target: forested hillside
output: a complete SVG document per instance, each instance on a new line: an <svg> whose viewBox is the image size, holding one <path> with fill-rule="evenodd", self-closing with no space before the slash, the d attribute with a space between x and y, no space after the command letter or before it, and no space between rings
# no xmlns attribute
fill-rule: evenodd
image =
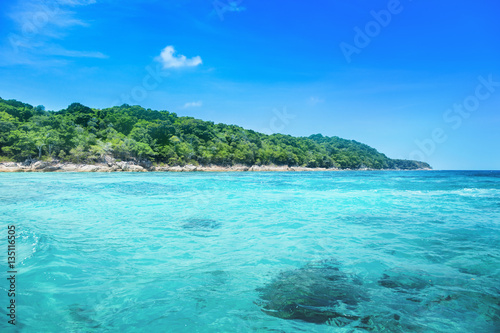
<svg viewBox="0 0 500 333"><path fill-rule="evenodd" d="M361 143L336 137L327 137L317 134L306 137L295 137L279 134L267 135L233 125L218 124L189 117L178 117L175 113L145 109L139 106L124 105L106 109L93 109L78 103L73 103L67 108L57 112L45 110L43 106L36 107L14 100L5 100L0 98L0 155L3 160L24 161L28 159L38 159L45 160L54 159L78 163L92 163L104 161L107 156L123 161L134 160L144 160L171 165L199 164L204 165L212 164L226 166L237 164L252 165L280 165L318 167L393 169L407 169L430 168L426 162L390 159L373 148Z"/></svg>

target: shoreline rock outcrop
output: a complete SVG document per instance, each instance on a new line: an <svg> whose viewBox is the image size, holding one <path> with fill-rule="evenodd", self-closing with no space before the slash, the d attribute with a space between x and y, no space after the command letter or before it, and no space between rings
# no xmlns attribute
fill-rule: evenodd
<svg viewBox="0 0 500 333"><path fill-rule="evenodd" d="M83 164L55 161L27 161L25 162L6 162L0 163L0 172L196 172L261 172L265 171L282 172L323 171L345 171L350 169L326 168L315 168L292 166L260 165L247 166L245 165L223 166L213 165L198 166L189 164L182 166L177 165L175 166L164 165L156 166L149 162L121 161L120 162L110 161L105 163ZM356 170L360 171L367 171L373 169L364 168ZM420 170L431 170L429 169L417 169Z"/></svg>

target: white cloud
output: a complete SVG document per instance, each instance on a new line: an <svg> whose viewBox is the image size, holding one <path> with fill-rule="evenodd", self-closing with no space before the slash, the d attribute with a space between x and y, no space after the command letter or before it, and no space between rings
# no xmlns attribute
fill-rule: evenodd
<svg viewBox="0 0 500 333"><path fill-rule="evenodd" d="M159 62L163 65L163 68L171 68L192 67L202 64L202 59L198 56L188 59L183 55L175 55L175 50L173 46L166 46L161 52L160 56L156 57L155 60Z"/></svg>
<svg viewBox="0 0 500 333"><path fill-rule="evenodd" d="M197 107L201 107L202 105L202 101L198 101L196 102L192 102L184 103L186 104L182 107L184 108Z"/></svg>

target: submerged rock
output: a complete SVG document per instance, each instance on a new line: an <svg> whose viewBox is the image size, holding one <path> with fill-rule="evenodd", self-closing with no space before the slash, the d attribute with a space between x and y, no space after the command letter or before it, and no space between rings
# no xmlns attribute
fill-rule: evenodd
<svg viewBox="0 0 500 333"><path fill-rule="evenodd" d="M408 271L400 269L394 269L384 273L382 277L378 282L379 285L388 288L394 289L400 292L408 292L421 290L433 285L430 277L425 272L417 271Z"/></svg>
<svg viewBox="0 0 500 333"><path fill-rule="evenodd" d="M269 315L284 319L292 319L321 324L326 323L338 326L344 326L356 320L366 321L366 318L361 318L354 313L359 302L368 300L358 281L354 278L340 271L336 262L332 261L323 261L309 264L302 268L294 270L282 272L274 281L262 288L259 288L262 311Z"/></svg>
<svg viewBox="0 0 500 333"><path fill-rule="evenodd" d="M214 220L210 219L193 218L188 220L181 226L185 229L200 230L211 230L220 228L220 223Z"/></svg>

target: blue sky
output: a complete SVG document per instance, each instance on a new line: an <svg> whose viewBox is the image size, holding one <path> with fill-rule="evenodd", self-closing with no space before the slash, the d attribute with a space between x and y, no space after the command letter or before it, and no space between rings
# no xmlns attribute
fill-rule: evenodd
<svg viewBox="0 0 500 333"><path fill-rule="evenodd" d="M221 1L44 0L17 0L4 4L0 18L0 98L20 100L35 105L43 104L48 110L59 110L76 101L97 109L127 103L213 121L234 124L265 133L279 132L299 136L318 133L352 139L365 143L393 158L411 158L428 161L435 169L500 169L500 4L496 1L343 1L319 0L309 3L302 1Z"/></svg>

